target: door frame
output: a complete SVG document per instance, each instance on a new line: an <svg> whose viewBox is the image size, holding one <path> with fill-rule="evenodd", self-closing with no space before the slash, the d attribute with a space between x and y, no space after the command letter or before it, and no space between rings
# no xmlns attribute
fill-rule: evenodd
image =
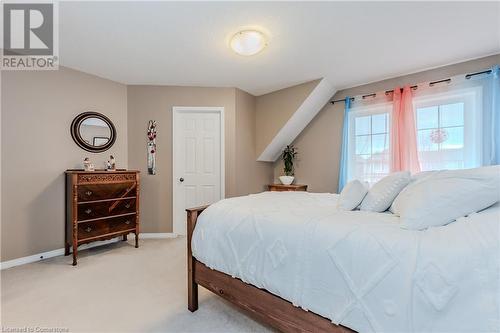
<svg viewBox="0 0 500 333"><path fill-rule="evenodd" d="M180 114L187 113L200 113L204 112L211 113L219 113L220 117L220 183L221 199L225 199L225 142L224 123L225 125L224 116L224 107L201 107L173 106L172 109L172 188L172 230L174 234L178 234L175 221L176 219L176 195L175 191L176 187L176 165L175 161L176 157L175 155L176 133L176 122Z"/></svg>

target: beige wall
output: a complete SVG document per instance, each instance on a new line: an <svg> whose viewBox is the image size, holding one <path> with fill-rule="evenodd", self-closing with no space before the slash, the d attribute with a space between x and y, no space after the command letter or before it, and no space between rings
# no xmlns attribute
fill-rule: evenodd
<svg viewBox="0 0 500 333"><path fill-rule="evenodd" d="M299 151L299 160L297 161L295 174L297 183L308 184L311 191L316 192L337 192L343 116L344 103L326 105L304 130L294 142ZM422 72L377 82L340 91L334 95L333 99L341 99L345 97L392 89L396 86L402 86L406 84L411 84L442 79L452 76L480 70L491 67L492 65L500 63L500 55L492 56ZM275 179L283 174L282 167L282 161L275 162Z"/></svg>
<svg viewBox="0 0 500 333"><path fill-rule="evenodd" d="M295 165L295 183L308 184L308 190L312 192L336 192L338 177L338 168L343 116L342 109L338 104L333 105L329 104L322 109L297 138L293 143L298 149L298 156ZM283 163L280 158L275 164L275 178L277 183L279 176L284 175L283 168Z"/></svg>
<svg viewBox="0 0 500 333"><path fill-rule="evenodd" d="M316 80L283 89L263 95L257 97L256 104L256 122L257 134L256 147L257 157L261 154L276 135L300 106L318 84L320 80Z"/></svg>
<svg viewBox="0 0 500 333"><path fill-rule="evenodd" d="M235 195L245 195L251 193L257 193L266 190L266 185L273 181L273 163L256 161L257 157L256 148L256 97L236 88L236 125L235 129L236 133L235 137L236 139L236 172L237 179L236 184Z"/></svg>
<svg viewBox="0 0 500 333"><path fill-rule="evenodd" d="M225 149L226 197L246 194L259 191L266 183L272 180L273 175L272 164L262 164L255 162L254 149L255 128L253 118L255 97L244 92L233 88L212 88L190 87L160 86L128 86L128 117L129 167L142 171L141 187L141 232L172 232L172 107L177 106L221 106L225 108ZM147 175L146 154L146 128L149 120L157 120L157 175Z"/></svg>
<svg viewBox="0 0 500 333"><path fill-rule="evenodd" d="M1 78L2 110L1 136L2 152L2 181L1 260L3 261L61 248L63 247L65 218L64 209L64 169L81 167L83 158L89 156L100 168L111 153L115 156L119 167L127 167L127 94L125 85L120 84L66 68L55 71L4 71ZM70 134L70 123L77 114L91 110L101 112L112 120L117 130L117 139L115 145L105 153L93 154L80 149L73 141Z"/></svg>

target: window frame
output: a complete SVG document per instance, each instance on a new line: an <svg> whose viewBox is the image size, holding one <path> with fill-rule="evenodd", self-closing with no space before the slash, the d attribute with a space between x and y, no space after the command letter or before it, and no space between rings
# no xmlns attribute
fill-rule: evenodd
<svg viewBox="0 0 500 333"><path fill-rule="evenodd" d="M482 157L482 138L481 134L482 114L482 88L477 86L456 89L413 97L413 104L415 116L415 127L416 135L418 132L417 124L418 116L418 109L423 108L450 104L459 103L464 103L464 153L465 157L464 164L464 168L473 168L481 165ZM417 136L417 145L418 143L418 134Z"/></svg>
<svg viewBox="0 0 500 333"><path fill-rule="evenodd" d="M355 164L356 149L355 140L356 137L355 128L356 117L370 116L382 114L387 114L388 119L387 124L387 131L389 143L389 157L392 153L391 137L392 119L392 102L387 101L368 105L361 105L350 108L348 115L349 119L348 121L349 125L348 132L348 145L347 154L348 158L347 163L347 180L350 181L356 178L353 171ZM371 137L374 134L370 133Z"/></svg>

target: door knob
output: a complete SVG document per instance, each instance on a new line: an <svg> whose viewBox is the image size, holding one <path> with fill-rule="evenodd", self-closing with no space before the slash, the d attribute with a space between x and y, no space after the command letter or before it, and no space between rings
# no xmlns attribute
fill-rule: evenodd
<svg viewBox="0 0 500 333"><path fill-rule="evenodd" d="M179 180L181 182L185 181L183 180L185 179L181 177Z"/></svg>

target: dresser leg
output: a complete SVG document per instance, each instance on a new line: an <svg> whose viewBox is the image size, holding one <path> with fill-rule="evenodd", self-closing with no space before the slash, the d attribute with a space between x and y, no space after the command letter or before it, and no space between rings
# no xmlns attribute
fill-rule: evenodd
<svg viewBox="0 0 500 333"><path fill-rule="evenodd" d="M139 236L138 233L135 233L135 248L136 248L140 247L138 245Z"/></svg>
<svg viewBox="0 0 500 333"><path fill-rule="evenodd" d="M68 256L70 253L70 247L69 243L65 242L65 254L63 255Z"/></svg>
<svg viewBox="0 0 500 333"><path fill-rule="evenodd" d="M127 237L128 239L127 235L123 235L122 241L127 241Z"/></svg>

